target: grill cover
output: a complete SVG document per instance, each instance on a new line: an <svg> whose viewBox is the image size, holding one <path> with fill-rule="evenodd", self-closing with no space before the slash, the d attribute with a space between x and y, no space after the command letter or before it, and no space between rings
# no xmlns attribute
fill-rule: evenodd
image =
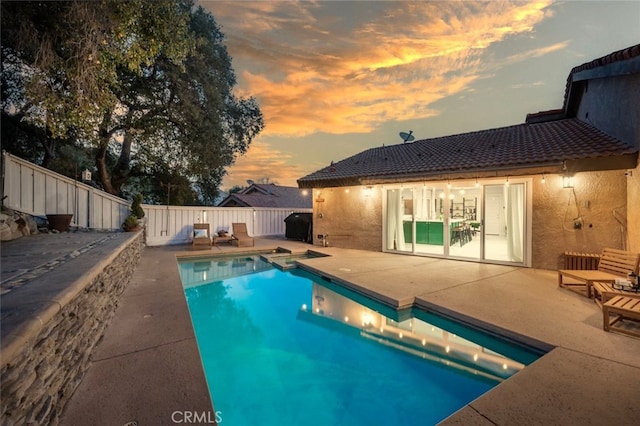
<svg viewBox="0 0 640 426"><path fill-rule="evenodd" d="M312 213L292 213L284 220L286 225L285 237L288 239L297 240L311 243L313 241L312 237L313 233L312 218Z"/></svg>

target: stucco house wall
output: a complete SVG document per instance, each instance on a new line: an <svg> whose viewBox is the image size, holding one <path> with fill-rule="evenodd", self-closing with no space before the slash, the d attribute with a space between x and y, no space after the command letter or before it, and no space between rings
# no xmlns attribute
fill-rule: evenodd
<svg viewBox="0 0 640 426"><path fill-rule="evenodd" d="M640 222L640 211L636 210L627 216L626 189L635 187L636 199L640 199L640 171L634 173L632 183L622 170L580 173L574 176L574 189L562 188L560 175L546 176L546 182L542 183L540 176L532 176L533 187L532 200L532 268L555 270L562 267L563 253L567 250L589 253L600 253L604 247L623 248L626 237L623 231L624 218L629 216L628 225L636 217L636 223ZM365 194L365 188L352 186L321 189L313 191L314 244L321 245L323 241L317 235L326 235L329 246L374 251L382 251L383 226L382 191L379 186L374 186L370 193ZM628 230L629 240L638 241L639 226L630 225ZM573 224L576 217L581 217L583 226L580 230L574 229ZM640 251L630 246L631 250Z"/></svg>
<svg viewBox="0 0 640 426"><path fill-rule="evenodd" d="M382 194L379 186L366 192L364 187L350 187L330 188L319 190L313 189L313 210L314 244L321 246L322 242L317 235L327 235L328 244L333 247L359 249L373 251L381 251L382 245Z"/></svg>
<svg viewBox="0 0 640 426"><path fill-rule="evenodd" d="M624 239L623 226L627 212L626 198L627 178L622 170L614 171L590 172L580 173L574 176L574 189L562 188L560 176L547 176L545 184L538 178L533 180L532 243L532 267L553 270L562 267L564 250L588 253L600 253L603 247L622 248ZM573 224L576 217L581 217L582 229L574 229Z"/></svg>
<svg viewBox="0 0 640 426"><path fill-rule="evenodd" d="M627 177L627 206L628 240L628 250L638 253L640 253L640 166L632 172L632 176Z"/></svg>
<svg viewBox="0 0 640 426"><path fill-rule="evenodd" d="M582 121L590 124L610 135L620 140L640 147L640 98L638 92L640 85L640 73L635 74L589 80L580 84L582 95L576 117Z"/></svg>

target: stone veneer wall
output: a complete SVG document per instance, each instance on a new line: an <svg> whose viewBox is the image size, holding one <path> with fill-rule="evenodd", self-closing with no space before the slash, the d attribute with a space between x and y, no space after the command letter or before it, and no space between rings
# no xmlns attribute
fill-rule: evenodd
<svg viewBox="0 0 640 426"><path fill-rule="evenodd" d="M86 286L84 290L43 327L35 338L30 341L35 343L25 348L8 363L3 362L1 373L2 391L0 413L3 425L42 424L57 424L60 415L90 365L90 356L93 349L101 339L117 308L120 296L127 286L140 259L144 243L144 235L141 231L104 270Z"/></svg>

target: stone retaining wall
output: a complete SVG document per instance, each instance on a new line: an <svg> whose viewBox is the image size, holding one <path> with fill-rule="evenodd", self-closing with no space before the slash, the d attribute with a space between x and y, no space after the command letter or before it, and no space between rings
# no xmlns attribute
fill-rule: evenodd
<svg viewBox="0 0 640 426"><path fill-rule="evenodd" d="M85 289L44 326L33 340L34 344L26 347L7 364L3 363L1 374L2 388L0 414L2 425L47 424L56 425L64 407L81 381L90 364L90 356L94 348L101 339L116 310L122 293L126 288L139 262L144 244L144 236L141 231L98 276L86 285Z"/></svg>

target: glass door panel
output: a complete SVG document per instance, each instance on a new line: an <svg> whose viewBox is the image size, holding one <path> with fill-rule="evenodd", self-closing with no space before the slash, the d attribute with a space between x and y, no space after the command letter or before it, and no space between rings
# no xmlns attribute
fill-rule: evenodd
<svg viewBox="0 0 640 426"><path fill-rule="evenodd" d="M484 186L485 208L485 220L483 228L484 236L484 259L520 263L524 263L524 247L525 241L524 232L525 228L526 196L524 183L517 183L508 185L500 184Z"/></svg>
<svg viewBox="0 0 640 426"><path fill-rule="evenodd" d="M414 222L413 219L413 198L412 189L391 189L387 190L387 224L386 249L395 251L412 252L413 248Z"/></svg>
<svg viewBox="0 0 640 426"><path fill-rule="evenodd" d="M461 183L452 187L449 192L450 204L450 213L451 235L449 254L451 256L478 259L481 257L481 219L480 214L481 210L482 193L480 187L476 187L474 183Z"/></svg>
<svg viewBox="0 0 640 426"><path fill-rule="evenodd" d="M416 231L415 252L422 254L433 254L444 255L445 234L444 230L445 188L435 185L424 185L416 188L416 204L415 225Z"/></svg>

